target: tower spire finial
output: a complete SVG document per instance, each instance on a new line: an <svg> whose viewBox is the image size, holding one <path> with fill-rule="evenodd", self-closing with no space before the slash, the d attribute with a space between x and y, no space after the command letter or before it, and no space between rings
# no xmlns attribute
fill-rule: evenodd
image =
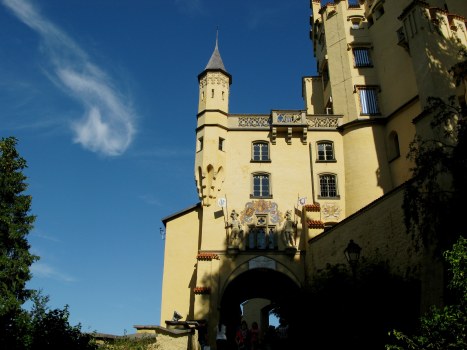
<svg viewBox="0 0 467 350"><path fill-rule="evenodd" d="M226 71L220 55L218 48L218 36L219 26L217 26L216 35L216 41L214 51L205 69L218 69L223 70L225 73Z"/></svg>

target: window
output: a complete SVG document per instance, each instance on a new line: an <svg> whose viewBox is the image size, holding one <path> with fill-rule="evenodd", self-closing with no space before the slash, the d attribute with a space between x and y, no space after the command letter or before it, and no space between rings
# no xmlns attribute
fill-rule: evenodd
<svg viewBox="0 0 467 350"><path fill-rule="evenodd" d="M324 141L326 142L320 142L317 144L318 154L318 161L333 161L335 160L333 148L333 143L329 141Z"/></svg>
<svg viewBox="0 0 467 350"><path fill-rule="evenodd" d="M378 103L377 95L379 88L375 86L355 86L358 93L360 102L361 111L361 115L375 115L380 114Z"/></svg>
<svg viewBox="0 0 467 350"><path fill-rule="evenodd" d="M370 58L370 49L368 48L356 47L358 48L353 48L354 62L354 66L357 67L371 67L372 65Z"/></svg>
<svg viewBox="0 0 467 350"><path fill-rule="evenodd" d="M203 137L200 137L198 140L198 151L201 151L203 148Z"/></svg>
<svg viewBox="0 0 467 350"><path fill-rule="evenodd" d="M320 197L327 197L329 198L334 197L338 197L337 190L337 182L336 175L332 174L324 174L319 176L320 190Z"/></svg>
<svg viewBox="0 0 467 350"><path fill-rule="evenodd" d="M271 196L270 187L270 178L269 174L263 173L255 173L257 174L253 174L253 192L252 196L255 197L269 197Z"/></svg>
<svg viewBox="0 0 467 350"><path fill-rule="evenodd" d="M270 160L269 153L269 144L270 143L261 141L262 142L253 142L252 147L252 160L255 161L268 161Z"/></svg>
<svg viewBox="0 0 467 350"><path fill-rule="evenodd" d="M351 8L359 8L360 6L359 0L348 0L348 7Z"/></svg>
<svg viewBox="0 0 467 350"><path fill-rule="evenodd" d="M224 149L225 139L219 137L218 148L221 151L225 150Z"/></svg>
<svg viewBox="0 0 467 350"><path fill-rule="evenodd" d="M389 161L391 161L399 157L400 156L400 152L399 141L397 132L393 131L389 134Z"/></svg>
<svg viewBox="0 0 467 350"><path fill-rule="evenodd" d="M324 87L326 87L329 81L329 71L327 62L323 68L322 72L322 76Z"/></svg>
<svg viewBox="0 0 467 350"><path fill-rule="evenodd" d="M381 5L377 7L374 11L374 12L376 19L378 19L385 13L383 5Z"/></svg>

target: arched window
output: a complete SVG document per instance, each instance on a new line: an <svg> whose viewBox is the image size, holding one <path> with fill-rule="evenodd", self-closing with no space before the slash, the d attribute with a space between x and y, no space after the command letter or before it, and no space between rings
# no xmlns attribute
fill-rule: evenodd
<svg viewBox="0 0 467 350"><path fill-rule="evenodd" d="M271 191L270 174L266 173L253 173L252 176L252 193L251 197L266 197L270 198L271 196Z"/></svg>
<svg viewBox="0 0 467 350"><path fill-rule="evenodd" d="M254 141L252 144L252 161L260 161L258 162L270 161L269 152L269 143L265 141Z"/></svg>
<svg viewBox="0 0 467 350"><path fill-rule="evenodd" d="M399 157L400 155L399 141L397 132L393 131L389 134L389 141L388 139L389 147L389 161L393 160Z"/></svg>
<svg viewBox="0 0 467 350"><path fill-rule="evenodd" d="M321 198L325 197L326 198L334 198L338 197L337 182L337 176L334 174L321 174L320 176L319 174L320 196Z"/></svg>

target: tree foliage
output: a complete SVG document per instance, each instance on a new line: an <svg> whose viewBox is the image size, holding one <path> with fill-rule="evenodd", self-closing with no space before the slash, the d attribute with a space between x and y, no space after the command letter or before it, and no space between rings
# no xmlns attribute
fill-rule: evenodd
<svg viewBox="0 0 467 350"><path fill-rule="evenodd" d="M424 110L424 114L432 117L431 125L432 135L428 137L416 136L410 146L408 157L414 162L413 173L413 179L406 188L403 205L406 225L409 232L420 232L424 246L437 246L435 253L439 256L452 245L465 229L462 225L462 220L456 219L463 216L463 205L467 192L467 185L465 179L467 172L467 135L466 125L467 111L465 102L453 95L446 101L438 97L430 97ZM460 56L464 59L450 70L457 85L464 84L467 73L467 51L461 51Z"/></svg>
<svg viewBox="0 0 467 350"><path fill-rule="evenodd" d="M32 298L33 304L32 310L28 312L30 327L27 337L28 341L26 349L56 349L79 350L93 350L97 348L93 338L90 334L81 332L81 325L72 326L69 322L69 312L67 304L63 309L49 309L47 305L49 298L46 296L42 296L40 292L35 292Z"/></svg>
<svg viewBox="0 0 467 350"><path fill-rule="evenodd" d="M28 186L23 171L27 167L26 162L19 154L16 149L17 139L10 137L0 139L0 348L11 350L27 350L46 349L91 350L96 348L91 336L87 334L81 333L81 325L74 326L70 325L68 306L61 309L49 310L47 306L48 297L43 297L39 291L27 289L26 284L32 277L30 267L39 257L30 253L30 247L27 237L36 218L30 212L32 199L30 195L24 194ZM29 300L34 305L30 311L24 310L24 305Z"/></svg>
<svg viewBox="0 0 467 350"><path fill-rule="evenodd" d="M446 350L462 350L467 349L467 239L461 236L451 250L446 251L443 255L450 267L449 271L451 275L450 282L448 286L452 291L455 298L453 304L440 308L433 306L429 313L421 318L420 326L418 332L414 335L410 336L398 330L391 331L395 344L386 345L386 349L391 350L421 350L425 349Z"/></svg>
<svg viewBox="0 0 467 350"><path fill-rule="evenodd" d="M0 343L7 344L17 342L17 330L25 327L21 308L25 301L31 297L33 291L26 289L26 283L31 279L30 265L39 258L29 252L30 246L27 239L30 230L32 229L35 217L29 214L32 197L23 193L27 189L26 178L22 171L26 168L26 162L18 153L15 146L17 141L14 137L0 139L0 325L1 329L0 336Z"/></svg>
<svg viewBox="0 0 467 350"><path fill-rule="evenodd" d="M409 156L415 163L413 170L414 179L406 188L403 206L407 229L411 232L419 232L424 245L434 247L435 257L444 257L451 278L448 287L450 293L444 301L447 305L443 307L433 306L428 314L421 317L418 331L412 334L398 330L391 331L394 343L386 346L387 350L450 349L467 349L467 280L467 248L466 231L462 218L464 214L464 203L467 193L467 184L465 177L467 173L467 105L465 99L467 68L467 51L463 50L460 54L462 60L450 70L457 86L462 88L460 97L452 96L447 101L437 97L430 97L424 113L432 117L431 127L433 136L429 138L416 137L411 144Z"/></svg>

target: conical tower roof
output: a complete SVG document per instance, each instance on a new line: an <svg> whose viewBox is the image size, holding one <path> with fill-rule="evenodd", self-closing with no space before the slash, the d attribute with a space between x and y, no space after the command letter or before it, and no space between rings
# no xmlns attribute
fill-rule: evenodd
<svg viewBox="0 0 467 350"><path fill-rule="evenodd" d="M205 69L205 70L212 69L219 69L225 72L227 72L224 65L218 49L218 40L216 35L216 43L215 48L207 65Z"/></svg>
<svg viewBox="0 0 467 350"><path fill-rule="evenodd" d="M215 47L210 59L203 72L201 72L198 76L198 80L200 80L206 74L210 71L220 71L224 74L229 78L229 84L233 83L232 82L232 77L226 70L221 57L220 54L218 47L218 33L216 33L216 42Z"/></svg>

